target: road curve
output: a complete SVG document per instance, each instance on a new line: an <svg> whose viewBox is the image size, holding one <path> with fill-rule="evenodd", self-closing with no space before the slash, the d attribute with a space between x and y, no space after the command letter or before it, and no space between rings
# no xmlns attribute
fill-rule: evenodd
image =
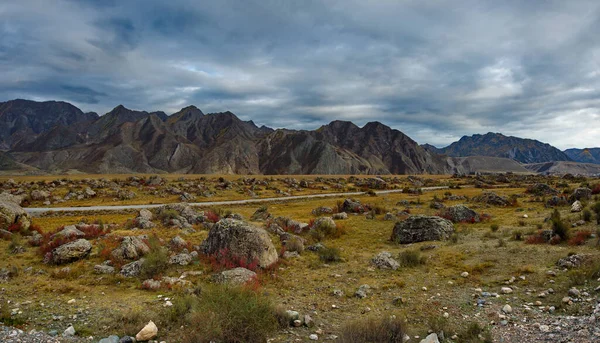
<svg viewBox="0 0 600 343"><path fill-rule="evenodd" d="M234 200L201 202L189 203L190 206L202 207L213 206L221 206L240 205L271 202L291 201L304 199L321 198L342 197L351 196L362 195L366 192L346 192L344 193L334 193L318 194L291 196L272 198L262 198L254 199ZM104 211L127 210L152 209L164 206L169 204L143 204L141 205L123 205L101 206L73 207L57 207L51 208L45 207L31 207L23 208L26 212L31 214L47 212L63 212L86 211ZM421 190L426 191L445 189L450 188L446 186L439 186L437 187L422 187ZM401 189L393 190L376 191L377 194L401 193Z"/></svg>

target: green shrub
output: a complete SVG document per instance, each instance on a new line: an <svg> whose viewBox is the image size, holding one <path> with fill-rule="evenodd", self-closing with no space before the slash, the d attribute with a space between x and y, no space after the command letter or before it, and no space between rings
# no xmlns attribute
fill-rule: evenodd
<svg viewBox="0 0 600 343"><path fill-rule="evenodd" d="M516 241L522 241L523 239L523 232L520 230L513 230L512 233L512 239Z"/></svg>
<svg viewBox="0 0 600 343"><path fill-rule="evenodd" d="M563 241L567 240L569 235L569 228L567 224L562 221L560 214L557 209L555 209L551 216L551 222L553 234L553 236L558 236Z"/></svg>
<svg viewBox="0 0 600 343"><path fill-rule="evenodd" d="M171 209L161 208L158 214L157 215L158 219L159 219L163 222L173 219L175 219L179 216L179 212L173 209Z"/></svg>
<svg viewBox="0 0 600 343"><path fill-rule="evenodd" d="M296 252L300 254L304 251L304 244L302 238L297 237L293 236L285 242L285 247L286 251L292 252Z"/></svg>
<svg viewBox="0 0 600 343"><path fill-rule="evenodd" d="M420 252L416 250L407 250L400 253L398 263L399 261L400 266L405 267L414 267L425 264L426 260L426 258L421 256Z"/></svg>
<svg viewBox="0 0 600 343"><path fill-rule="evenodd" d="M144 262L141 267L140 274L140 278L147 279L154 278L166 271L169 265L168 263L169 257L167 249L161 246L160 241L155 237L150 237L149 244L150 252L144 256Z"/></svg>
<svg viewBox="0 0 600 343"><path fill-rule="evenodd" d="M591 207L594 212L596 215L596 220L598 225L600 225L600 202L597 202Z"/></svg>
<svg viewBox="0 0 600 343"><path fill-rule="evenodd" d="M497 232L499 229L499 225L497 224L492 224L491 223L490 228L492 232Z"/></svg>
<svg viewBox="0 0 600 343"><path fill-rule="evenodd" d="M181 341L199 343L219 342L232 343L244 342L253 343L264 342L279 326L275 308L267 298L255 292L244 288L224 287L210 287L199 297L188 297L181 305L173 306L177 312L169 316L180 321L184 321L186 328Z"/></svg>
<svg viewBox="0 0 600 343"><path fill-rule="evenodd" d="M582 214L583 220L586 222L590 222L592 217L591 211L588 209L584 209L584 210Z"/></svg>
<svg viewBox="0 0 600 343"><path fill-rule="evenodd" d="M332 247L324 247L318 251L318 253L320 260L326 263L338 262L342 261L341 256L339 249Z"/></svg>
<svg viewBox="0 0 600 343"><path fill-rule="evenodd" d="M401 319L393 317L378 318L374 317L367 317L369 318L358 319L343 326L339 337L335 342L348 343L362 343L366 342L373 343L402 343L403 339L406 334L405 325Z"/></svg>

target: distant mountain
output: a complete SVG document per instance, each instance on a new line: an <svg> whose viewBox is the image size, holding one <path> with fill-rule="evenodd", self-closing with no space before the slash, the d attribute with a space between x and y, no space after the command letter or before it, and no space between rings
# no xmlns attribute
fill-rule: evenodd
<svg viewBox="0 0 600 343"><path fill-rule="evenodd" d="M10 150L18 145L31 143L41 134L57 126L77 126L97 120L99 116L95 113L84 113L76 107L68 103L54 101L40 102L18 99L5 102L0 102L0 150Z"/></svg>
<svg viewBox="0 0 600 343"><path fill-rule="evenodd" d="M455 157L476 156L489 156L509 158L522 163L535 163L555 161L572 161L567 155L558 149L548 144L536 140L526 139L510 136L505 136L499 133L490 133L482 135L478 134L471 136L464 136L458 141L444 148L436 150L440 153Z"/></svg>
<svg viewBox="0 0 600 343"><path fill-rule="evenodd" d="M0 157L0 170L22 170L52 173L78 172L97 173L172 173L227 174L439 174L510 171L517 173L529 172L514 161L504 158L484 156L457 158L440 155L437 148L430 146L420 146L408 136L379 122L370 122L361 128L348 121L334 121L315 130L301 130L273 129L263 126L259 128L251 121L243 121L231 112L204 113L195 106L188 106L169 116L162 112L134 111L120 105L104 115L86 114L70 104L56 102L38 103L31 101L18 100L1 104L0 119L18 129L1 131L5 150Z"/></svg>
<svg viewBox="0 0 600 343"><path fill-rule="evenodd" d="M552 175L562 175L566 174L596 176L600 175L600 165L596 164L576 162L562 161L551 162L530 164L522 165L527 169L536 173Z"/></svg>
<svg viewBox="0 0 600 343"><path fill-rule="evenodd" d="M574 149L568 149L563 152L574 161L583 163L587 163L600 164L600 148L592 148L578 149L572 148Z"/></svg>

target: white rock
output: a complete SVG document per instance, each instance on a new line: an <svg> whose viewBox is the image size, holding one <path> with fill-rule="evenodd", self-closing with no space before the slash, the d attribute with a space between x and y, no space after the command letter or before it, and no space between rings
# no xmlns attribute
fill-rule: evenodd
<svg viewBox="0 0 600 343"><path fill-rule="evenodd" d="M466 272L462 272L460 275L461 277L466 278L469 276L469 273L465 271Z"/></svg>
<svg viewBox="0 0 600 343"><path fill-rule="evenodd" d="M157 336L158 332L158 328L157 327L153 321L151 321L141 330L136 335L136 341L147 341Z"/></svg>
<svg viewBox="0 0 600 343"><path fill-rule="evenodd" d="M76 332L73 326L71 324L63 333L63 337L69 337L74 336Z"/></svg>
<svg viewBox="0 0 600 343"><path fill-rule="evenodd" d="M540 325L539 327L540 331L545 333L550 331L550 327L547 325Z"/></svg>
<svg viewBox="0 0 600 343"><path fill-rule="evenodd" d="M512 312L513 311L511 306L507 304L503 306L502 311L507 314L511 314Z"/></svg>
<svg viewBox="0 0 600 343"><path fill-rule="evenodd" d="M506 294L511 294L513 292L512 288L508 287L502 287L501 289L501 293Z"/></svg>
<svg viewBox="0 0 600 343"><path fill-rule="evenodd" d="M314 340L314 341L318 340L318 336L315 334L311 334L309 337L310 340Z"/></svg>
<svg viewBox="0 0 600 343"><path fill-rule="evenodd" d="M428 335L425 339L421 340L420 343L439 343L439 341L438 337L436 333L431 333L433 334Z"/></svg>

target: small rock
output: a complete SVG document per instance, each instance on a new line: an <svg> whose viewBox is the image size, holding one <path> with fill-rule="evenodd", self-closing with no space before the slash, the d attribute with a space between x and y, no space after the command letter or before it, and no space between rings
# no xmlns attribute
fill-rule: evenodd
<svg viewBox="0 0 600 343"><path fill-rule="evenodd" d="M439 343L438 335L435 333L431 333L424 339L419 342L421 343Z"/></svg>
<svg viewBox="0 0 600 343"><path fill-rule="evenodd" d="M513 292L512 288L508 287L502 287L501 289L501 293L505 294L509 294L513 293Z"/></svg>
<svg viewBox="0 0 600 343"><path fill-rule="evenodd" d="M502 308L502 311L507 314L511 314L512 312L513 311L511 306L507 304Z"/></svg>
<svg viewBox="0 0 600 343"><path fill-rule="evenodd" d="M74 336L76 332L73 326L71 324L63 333L63 337L70 337Z"/></svg>
<svg viewBox="0 0 600 343"><path fill-rule="evenodd" d="M462 272L460 275L461 277L466 278L469 276L469 273L465 271L466 272Z"/></svg>
<svg viewBox="0 0 600 343"><path fill-rule="evenodd" d="M315 334L311 334L309 337L309 339L314 341L318 340L318 336Z"/></svg>
<svg viewBox="0 0 600 343"><path fill-rule="evenodd" d="M153 321L150 321L149 323L136 334L136 341L147 341L157 336L158 332L158 328L157 327Z"/></svg>

